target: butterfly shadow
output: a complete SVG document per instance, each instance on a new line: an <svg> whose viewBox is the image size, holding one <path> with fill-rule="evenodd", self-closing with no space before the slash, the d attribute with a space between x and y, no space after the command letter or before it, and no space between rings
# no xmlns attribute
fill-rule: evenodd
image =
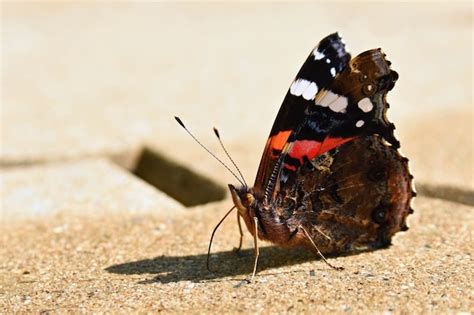
<svg viewBox="0 0 474 315"><path fill-rule="evenodd" d="M199 282L208 281L219 281L220 278L238 276L242 276L247 277L251 274L253 266L253 249L245 249L238 252L233 250L214 253L211 256L210 266L212 271L207 270L206 266L207 254L203 254L182 256L167 256L163 255L153 258L134 261L118 264L110 266L105 269L108 273L131 275L144 274L150 274L154 276L149 279L138 281L142 284L161 283L169 283L185 281ZM330 268L323 261L310 252L304 249L287 250L272 246L260 247L260 254L258 264L258 272L261 274L264 270L303 263L304 262L315 261L315 268ZM338 256L342 256L357 255L368 250L364 250ZM292 272L309 272L309 270L300 270ZM338 264L333 259L332 263ZM235 280L245 280L243 278Z"/></svg>

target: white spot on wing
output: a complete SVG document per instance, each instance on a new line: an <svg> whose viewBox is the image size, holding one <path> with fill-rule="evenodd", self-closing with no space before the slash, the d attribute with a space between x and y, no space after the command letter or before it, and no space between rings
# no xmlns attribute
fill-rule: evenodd
<svg viewBox="0 0 474 315"><path fill-rule="evenodd" d="M302 94L303 98L307 100L313 100L318 91L318 87L317 87L316 83L312 82L310 84L305 90Z"/></svg>
<svg viewBox="0 0 474 315"><path fill-rule="evenodd" d="M346 97L342 96L339 96L336 100L329 105L329 107L332 111L337 112L345 113L348 105L348 101Z"/></svg>
<svg viewBox="0 0 474 315"><path fill-rule="evenodd" d="M322 53L318 51L318 47L317 47L313 50L312 54L314 55L314 59L316 60L320 60L324 58L325 57L324 53Z"/></svg>
<svg viewBox="0 0 474 315"><path fill-rule="evenodd" d="M292 84L290 88L290 93L296 96L301 96L302 94L308 86L309 86L311 82L303 79L296 79Z"/></svg>
<svg viewBox="0 0 474 315"><path fill-rule="evenodd" d="M362 120L358 120L355 125L356 125L356 127L360 128L361 127L366 123Z"/></svg>
<svg viewBox="0 0 474 315"><path fill-rule="evenodd" d="M329 107L332 111L341 113L345 113L348 105L348 100L346 97L336 94L331 91L325 91L320 98L316 100L316 105L318 105L324 107Z"/></svg>
<svg viewBox="0 0 474 315"><path fill-rule="evenodd" d="M326 63L330 64L331 62L331 61L328 57L326 60Z"/></svg>
<svg viewBox="0 0 474 315"><path fill-rule="evenodd" d="M330 91L325 90L321 95L316 101L315 104L324 107L328 107L331 102L335 101L338 96L338 95Z"/></svg>
<svg viewBox="0 0 474 315"><path fill-rule="evenodd" d="M318 91L318 87L317 87L316 83L303 79L299 78L294 81L290 87L290 93L293 95L297 96L301 96L307 100L313 100Z"/></svg>
<svg viewBox="0 0 474 315"><path fill-rule="evenodd" d="M334 67L333 66L330 70L331 75L334 77L336 76L336 71Z"/></svg>
<svg viewBox="0 0 474 315"><path fill-rule="evenodd" d="M358 107L364 112L369 112L373 109L373 105L369 98L362 98L358 103Z"/></svg>

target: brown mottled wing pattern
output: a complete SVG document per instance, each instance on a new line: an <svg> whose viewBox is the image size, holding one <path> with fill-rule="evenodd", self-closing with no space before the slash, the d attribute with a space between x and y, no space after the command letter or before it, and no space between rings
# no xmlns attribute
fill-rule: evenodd
<svg viewBox="0 0 474 315"><path fill-rule="evenodd" d="M407 230L406 218L411 211L410 201L414 194L411 185L412 177L409 172L407 159L401 156L395 148L389 145L378 135L360 137L327 152L305 163L296 173L300 180L294 184L283 188L275 204L275 209L279 209L281 218L296 230L299 225L304 226L320 250L325 253L334 253L363 248L373 249L388 246L392 237L396 232ZM313 247L306 238L300 238L309 249Z"/></svg>

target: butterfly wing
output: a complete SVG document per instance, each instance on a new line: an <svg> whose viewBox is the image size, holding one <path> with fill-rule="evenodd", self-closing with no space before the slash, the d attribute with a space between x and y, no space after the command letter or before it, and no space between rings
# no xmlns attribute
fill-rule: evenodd
<svg viewBox="0 0 474 315"><path fill-rule="evenodd" d="M279 214L278 218L288 226L290 231L298 231L298 226L303 226L308 232L312 240L323 253L335 253L358 249L375 249L388 246L396 232L407 230L406 217L414 211L410 208L411 199L416 195L412 189L412 179L408 167L408 160L400 155L394 146L388 145L380 135L364 135L356 138L318 156L311 161L307 161L297 171L298 180L294 184L282 186L277 198L272 205L274 210ZM301 243L314 251L312 243L300 232L295 238Z"/></svg>
<svg viewBox="0 0 474 315"><path fill-rule="evenodd" d="M280 158L283 150L293 132L305 120L306 112L309 107L314 105L314 100L318 92L327 88L333 83L335 77L345 69L350 59L350 54L345 51L345 45L341 37L336 32L322 39L318 45L311 53L306 60L289 89L280 108L266 144L259 167L254 187L254 192L257 196L262 195L269 184L274 182L275 178L272 178L276 165Z"/></svg>
<svg viewBox="0 0 474 315"><path fill-rule="evenodd" d="M386 99L387 92L393 88L395 82L398 78L398 74L390 68L390 64L380 49L375 49L363 53L352 59L342 72L338 74L329 87L319 90L314 99L306 108L299 125L290 131L271 172L270 178L264 190L264 202L269 203L285 185L293 185L296 179L297 171L304 163L342 144L362 135L369 135L378 134L395 147L399 148L399 143L393 135L394 126L386 117L387 104Z"/></svg>

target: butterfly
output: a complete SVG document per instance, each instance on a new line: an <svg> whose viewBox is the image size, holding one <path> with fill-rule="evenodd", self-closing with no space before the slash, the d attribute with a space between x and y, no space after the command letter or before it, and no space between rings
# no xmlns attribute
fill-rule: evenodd
<svg viewBox="0 0 474 315"><path fill-rule="evenodd" d="M319 256L331 267L339 269L328 262L324 255L367 249L372 250L390 246L392 237L398 232L407 230L406 217L412 213L411 200L416 195L413 185L413 177L408 170L408 160L399 153L400 144L394 134L395 125L385 116L389 105L386 100L387 92L392 90L398 78L398 73L390 68L390 63L381 49L368 50L353 58L345 49L345 43L337 32L322 39L310 54L292 82L278 113L265 146L254 185L250 188L241 175L240 186L228 185L234 205L212 232L211 241L217 228L232 210L236 207L239 226L241 218L254 239L255 259L251 280L256 276L259 253L258 240L264 240L285 248L305 247ZM239 249L242 243L242 232Z"/></svg>

